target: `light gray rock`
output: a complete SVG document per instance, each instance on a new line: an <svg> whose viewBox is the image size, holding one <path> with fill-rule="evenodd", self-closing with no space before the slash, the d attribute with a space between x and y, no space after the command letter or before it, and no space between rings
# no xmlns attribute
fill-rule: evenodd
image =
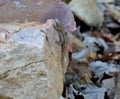
<svg viewBox="0 0 120 99"><path fill-rule="evenodd" d="M0 43L0 95L2 95L10 97L14 99L58 99L61 95L63 88L63 77L61 63L61 46L59 46L56 42L58 38L58 34L56 30L54 29L53 24L53 20L49 20L46 24L42 25L36 23L35 25L29 24L25 26L10 38L7 42L8 43ZM66 55L65 62L65 66L69 65L68 64L68 59Z"/></svg>
<svg viewBox="0 0 120 99"><path fill-rule="evenodd" d="M104 19L103 14L103 13L98 6L96 0L72 0L69 4L70 9L71 9L76 16L81 20L85 22L87 24L91 26L96 26L94 27L98 26L101 26L103 22Z"/></svg>

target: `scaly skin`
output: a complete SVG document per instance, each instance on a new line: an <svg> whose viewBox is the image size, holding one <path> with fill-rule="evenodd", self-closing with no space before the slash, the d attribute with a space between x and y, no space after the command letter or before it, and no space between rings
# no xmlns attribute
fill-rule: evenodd
<svg viewBox="0 0 120 99"><path fill-rule="evenodd" d="M55 19L55 29L58 31L59 35L59 41L56 42L60 45L61 45L62 49L61 47L62 55L61 61L63 72L63 74L65 74L64 67L64 56L66 52L67 48L67 34L64 32L61 21L59 19Z"/></svg>
<svg viewBox="0 0 120 99"><path fill-rule="evenodd" d="M65 82L65 86L66 88L65 74L65 68L64 64L65 66L64 62L64 58L66 53L67 47L67 39L68 41L67 37L67 33L64 32L61 21L59 19L55 19L55 25L54 23L55 28L59 34L59 41L56 42L61 46L62 57L61 58L61 62L63 74L64 84ZM67 92L66 95L67 97Z"/></svg>

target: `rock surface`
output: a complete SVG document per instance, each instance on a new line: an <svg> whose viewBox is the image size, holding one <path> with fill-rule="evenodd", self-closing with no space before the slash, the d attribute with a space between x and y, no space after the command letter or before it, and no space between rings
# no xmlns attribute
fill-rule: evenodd
<svg viewBox="0 0 120 99"><path fill-rule="evenodd" d="M61 63L61 46L56 43L58 39L58 34L56 30L54 29L53 24L53 20L50 20L46 22L48 23L42 25L38 23L29 23L21 26L22 28L17 33L13 33L13 36L9 39L8 39L6 43L0 43L0 95L8 97L15 99L59 99L63 89L63 77ZM65 62L65 66L69 65L68 64L68 59L66 55Z"/></svg>
<svg viewBox="0 0 120 99"><path fill-rule="evenodd" d="M70 8L79 19L83 21L87 24L91 26L95 26L95 27L103 25L102 24L104 19L102 11L100 9L97 4L96 0L72 0L69 4Z"/></svg>
<svg viewBox="0 0 120 99"><path fill-rule="evenodd" d="M47 19L53 19L58 18L62 21L63 27L66 32L72 32L76 30L76 24L74 20L74 17L68 6L68 5L63 2L55 2L54 5L54 7L48 11L48 12L43 19L44 23Z"/></svg>
<svg viewBox="0 0 120 99"><path fill-rule="evenodd" d="M3 0L0 3L0 13L3 13L1 14L0 15L0 22L11 22L16 21L23 22L40 21L38 22L44 23L49 19L59 18L62 22L63 26L66 32L67 31L71 32L75 30L76 30L76 25L74 19L74 17L68 6L68 5L63 2L59 2L62 0L15 0L9 1L11 0L6 0L6 2Z"/></svg>

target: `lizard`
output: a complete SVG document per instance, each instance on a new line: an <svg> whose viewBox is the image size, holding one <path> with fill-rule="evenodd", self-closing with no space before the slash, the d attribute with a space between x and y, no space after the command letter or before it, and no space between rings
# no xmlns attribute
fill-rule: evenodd
<svg viewBox="0 0 120 99"><path fill-rule="evenodd" d="M65 88L66 86L65 73L65 71L64 64L65 66L64 62L65 64L64 59L66 53L67 47L67 41L68 43L67 39L68 41L67 34L68 33L64 32L64 29L63 29L61 21L59 19L55 19L55 22L54 27L57 31L59 36L59 41L57 41L58 45L61 45L61 50L62 54L61 61L62 69L64 82L65 84ZM67 95L66 94L66 96L67 96Z"/></svg>

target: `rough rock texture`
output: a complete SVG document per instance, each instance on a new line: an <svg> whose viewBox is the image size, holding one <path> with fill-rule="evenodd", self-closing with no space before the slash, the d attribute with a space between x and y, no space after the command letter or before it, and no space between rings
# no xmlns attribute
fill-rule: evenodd
<svg viewBox="0 0 120 99"><path fill-rule="evenodd" d="M63 28L64 26L65 31L67 31L71 32L76 30L76 25L74 19L74 17L72 13L68 7L68 5L63 2L59 2L62 0L4 0L6 1L2 0L1 0L0 5L0 22L10 22L17 21L22 22L39 21L42 23L45 23L48 19L52 19L57 18L61 19L61 20L63 24Z"/></svg>
<svg viewBox="0 0 120 99"><path fill-rule="evenodd" d="M23 25L22 24L22 28L9 39L8 39L7 43L0 43L0 95L6 96L15 99L59 99L63 89L63 77L61 63L61 46L56 43L59 37L57 31L54 29L53 24L53 20L49 20L46 24L42 25L38 23L31 23ZM65 66L69 65L68 64L68 59L66 55L65 62Z"/></svg>
<svg viewBox="0 0 120 99"><path fill-rule="evenodd" d="M83 21L87 24L91 26L95 26L95 27L103 25L102 24L104 19L102 11L100 10L97 4L96 0L72 0L69 4L70 8L79 19Z"/></svg>
<svg viewBox="0 0 120 99"><path fill-rule="evenodd" d="M47 19L52 19L59 18L62 22L64 29L66 32L72 32L76 30L76 24L74 20L74 17L72 13L67 5L68 4L66 4L63 2L58 2L60 3L56 2L54 3L54 7L48 11L48 12L43 19L44 23Z"/></svg>
<svg viewBox="0 0 120 99"><path fill-rule="evenodd" d="M13 21L17 20L21 22L28 21L37 21L44 17L43 12L45 15L45 12L46 14L49 8L50 10L52 6L53 8L53 3L52 1L57 1L55 0L49 1L51 0L5 0L7 1L1 0L0 5L1 3L0 9L0 13L3 13L1 14L0 15L0 22L6 22ZM47 9L46 7L47 5ZM7 12L9 13L6 13Z"/></svg>

